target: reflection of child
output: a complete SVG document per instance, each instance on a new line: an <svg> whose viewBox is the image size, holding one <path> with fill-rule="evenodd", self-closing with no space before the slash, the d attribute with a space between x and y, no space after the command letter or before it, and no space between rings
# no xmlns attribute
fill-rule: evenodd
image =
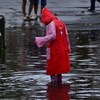
<svg viewBox="0 0 100 100"><path fill-rule="evenodd" d="M70 100L70 94L69 93L70 89L70 85L68 84L63 84L55 85L57 84L53 85L55 84L51 85L53 84L48 84L47 87L47 96L48 100Z"/></svg>
<svg viewBox="0 0 100 100"><path fill-rule="evenodd" d="M46 28L46 36L42 37L37 37L36 36L35 41L38 47L42 47L45 44L47 44L47 63L46 74L51 76L51 82L60 81L61 83L62 79L62 75L61 74L63 73L70 72L70 63L69 58L70 46L69 42L68 35L66 27L64 23L57 19L57 17L52 14L51 11L45 8L44 7L42 11L41 22L47 25Z"/></svg>

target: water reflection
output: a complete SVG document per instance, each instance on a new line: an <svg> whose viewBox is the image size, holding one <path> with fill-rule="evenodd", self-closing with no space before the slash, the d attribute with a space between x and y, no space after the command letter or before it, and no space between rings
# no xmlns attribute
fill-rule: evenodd
<svg viewBox="0 0 100 100"><path fill-rule="evenodd" d="M50 100L70 100L70 94L69 93L70 89L70 85L68 84L48 84L47 87L47 99Z"/></svg>
<svg viewBox="0 0 100 100"><path fill-rule="evenodd" d="M91 41L96 41L97 40L97 36L98 32L94 30L91 30L90 33L90 37Z"/></svg>
<svg viewBox="0 0 100 100"><path fill-rule="evenodd" d="M97 63L93 60L92 56L93 58L93 55L97 62L97 60L98 60L96 56L99 54L100 54L99 51L98 54L94 54L97 53L96 51L100 50L99 49L99 44L100 46L99 42L98 44L100 36L98 35L97 37L95 32L95 37L94 38L98 38L94 41L92 41L91 38L92 37L93 39L93 34L91 37L91 33L90 34L87 30L87 32L79 32L75 35L74 36L76 37L72 38L70 38L72 39L70 40L75 42L72 42L72 50L74 49L74 52L72 51L72 55L71 58L72 56L71 60L72 58L72 63L76 64L77 67L75 68L78 68L82 66L85 68L90 65L95 66L96 65L97 67ZM73 39L77 39L76 40L72 40Z"/></svg>
<svg viewBox="0 0 100 100"><path fill-rule="evenodd" d="M5 50L0 50L0 63L3 64L5 63Z"/></svg>
<svg viewBox="0 0 100 100"><path fill-rule="evenodd" d="M71 38L71 36L74 37L69 39L72 41L75 41L71 43L72 47L71 60L71 73L74 73L73 77L70 78L70 82L75 84L73 85L70 86L74 88L71 88L70 94L74 96L74 97L71 98L76 98L84 100L85 99L90 99L90 100L95 98L96 99L98 100L100 96L100 92L97 90L100 90L99 83L100 73L99 75L100 68L99 70L100 61L100 57L97 56L100 56L100 51L99 53L100 49L100 31L80 31L76 32L74 31L75 35L74 33L73 36L72 35L71 33L70 36ZM75 85L77 86L77 89L75 89Z"/></svg>

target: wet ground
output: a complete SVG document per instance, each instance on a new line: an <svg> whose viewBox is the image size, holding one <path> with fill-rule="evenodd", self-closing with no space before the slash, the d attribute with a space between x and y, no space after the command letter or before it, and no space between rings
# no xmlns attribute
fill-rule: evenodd
<svg viewBox="0 0 100 100"><path fill-rule="evenodd" d="M45 35L45 28L40 27L37 23L33 25L30 23L23 23L21 28L12 28L7 30L7 47L5 51L6 52L2 52L3 56L0 58L1 62L0 67L0 99L3 100L55 100L99 100L100 98L100 72L99 74L100 68L99 70L100 62L100 31L81 31L70 30L69 32L69 36L71 43L72 52L70 54L71 68L71 72L66 74L63 74L63 80L62 84L54 85L50 84L50 77L45 75L46 61L45 46L41 48L39 48L35 45L34 41L34 37L37 36L41 36Z"/></svg>
<svg viewBox="0 0 100 100"><path fill-rule="evenodd" d="M18 8L22 5L20 0L15 0L16 4L15 5L14 1L6 3L6 0L4 1L0 1L0 12L5 14L6 20L6 49L0 51L0 100L100 100L100 67L99 69L100 63L100 14L99 16L100 10L100 9L98 4L95 12L89 12L85 11L88 7L88 5L89 1L85 0L76 0L76 1L72 3L71 0L66 0L69 2L67 3L57 3L56 4L57 0L53 1L53 0L48 1L48 8L53 10L53 11L57 16L60 20L62 20L66 24L68 29L71 46L70 60L71 64L71 71L72 72L63 74L63 80L62 84L51 84L50 81L50 77L46 75L45 76L46 62L46 57L45 46L39 48L35 45L34 38L34 37L39 36L44 36L45 34L45 27L41 27L39 24L39 18L37 21L27 22L23 22L21 9ZM9 4L12 3L11 7ZM59 8L60 5L60 10Z"/></svg>

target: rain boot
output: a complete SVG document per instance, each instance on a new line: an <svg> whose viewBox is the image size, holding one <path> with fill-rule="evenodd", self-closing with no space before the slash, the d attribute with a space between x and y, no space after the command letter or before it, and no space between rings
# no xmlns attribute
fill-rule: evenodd
<svg viewBox="0 0 100 100"><path fill-rule="evenodd" d="M61 83L62 81L62 76L63 75L59 74L58 73L57 78L58 83Z"/></svg>
<svg viewBox="0 0 100 100"><path fill-rule="evenodd" d="M51 75L51 82L57 82L57 76L53 75Z"/></svg>

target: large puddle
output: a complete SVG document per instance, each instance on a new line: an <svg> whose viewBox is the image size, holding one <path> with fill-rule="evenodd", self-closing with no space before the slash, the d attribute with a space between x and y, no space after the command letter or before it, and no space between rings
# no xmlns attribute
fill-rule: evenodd
<svg viewBox="0 0 100 100"><path fill-rule="evenodd" d="M100 31L93 30L87 31L69 31L69 35L71 47L70 59L71 63L71 72L69 73L63 74L63 80L62 84L51 84L50 81L50 77L46 75L45 76L46 62L46 50L44 45L42 48L38 48L35 44L34 39L34 37L39 36L44 36L45 34L45 26L44 28L40 27L37 23L31 24L33 23L29 23L25 22L27 23L23 23L21 27L16 27L10 28L6 30L6 46L7 46L5 51L1 51L0 62L0 100L86 100L99 100L100 98Z"/></svg>

